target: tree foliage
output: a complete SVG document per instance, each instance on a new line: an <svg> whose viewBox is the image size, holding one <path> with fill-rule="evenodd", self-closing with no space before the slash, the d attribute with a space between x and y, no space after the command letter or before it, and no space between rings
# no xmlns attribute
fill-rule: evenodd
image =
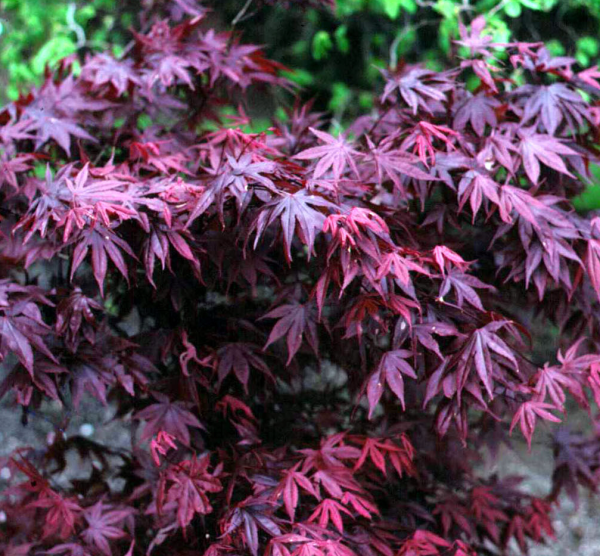
<svg viewBox="0 0 600 556"><path fill-rule="evenodd" d="M277 91L288 100L294 91L281 66L234 32L216 31L197 2L178 0L178 10L152 5L144 15L153 25L134 33L132 47L119 59L107 53L88 55L75 76L72 57L64 60L41 84L0 111L1 192L0 354L6 369L0 392L26 412L41 411L49 399L64 408L66 421L87 395L117 408L116 418L133 430L131 450L122 452L57 431L50 446L18 450L6 463L13 476L0 498L4 516L0 548L7 554L89 555L182 553L287 556L458 556L506 553L512 542L525 552L529 543L552 539L551 512L562 489L575 498L579 484L595 490L598 474L598 439L558 428L552 440L557 458L552 491L544 499L524 492L517 477L484 476L476 463L515 433L529 442L543 438L540 428L565 419L567 400L589 410L600 401L600 219L573 211L572 199L584 189L597 155L600 85L570 57L552 57L543 43L494 43L480 17L459 31L470 55L441 73L404 63L384 71L376 110L353 121L343 134L336 134L323 116L298 99L263 132L248 131L250 99ZM556 361L538 360L536 315L561 330ZM88 480L65 484L56 481L73 449L96 464ZM505 61L489 57L496 47L508 53ZM523 74L523 84L508 78L516 67ZM480 79L474 91L467 84L475 74ZM139 326L126 325L134 313Z"/></svg>

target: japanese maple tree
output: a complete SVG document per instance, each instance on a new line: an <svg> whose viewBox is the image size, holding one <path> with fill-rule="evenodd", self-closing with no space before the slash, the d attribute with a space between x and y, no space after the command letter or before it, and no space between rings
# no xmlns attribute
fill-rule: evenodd
<svg viewBox="0 0 600 556"><path fill-rule="evenodd" d="M589 183L591 165L600 162L600 73L565 57L552 58L542 43L493 44L481 17L461 28L461 45L469 57L441 73L403 64L382 72L380 105L339 132L283 78L283 67L237 33L213 30L210 11L191 0L152 3L123 55L89 54L76 72L73 57L47 73L45 83L0 110L0 193L1 197L0 356L4 364L0 395L27 415L42 412L52 399L65 416L50 445L18 449L5 463L13 477L0 495L0 551L10 555L94 556L164 554L299 556L462 556L502 554L553 538L551 513L562 491L576 499L580 485L595 491L600 477L600 437L561 427L567 408L578 406L593 419L600 400L600 217L574 212L572 201ZM527 442L550 442L556 455L552 489L544 499L527 493L517 477L486 475L479 464L512 436ZM124 451L80 437L67 426L87 396L115 408L115 419L131 432L131 450ZM270 96L286 113L262 133L251 129L253 98ZM72 450L94 464L88 480L58 481ZM549 360L544 358L537 320L556 330Z"/></svg>

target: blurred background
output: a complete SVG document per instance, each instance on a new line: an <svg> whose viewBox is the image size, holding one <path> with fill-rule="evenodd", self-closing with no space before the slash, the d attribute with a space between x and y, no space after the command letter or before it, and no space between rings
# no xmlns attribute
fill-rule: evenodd
<svg viewBox="0 0 600 556"><path fill-rule="evenodd" d="M307 97L315 97L318 108L332 110L339 118L370 108L381 84L379 70L404 60L408 62L420 61L435 69L441 69L457 47L452 41L457 38L460 21L467 23L480 14L486 15L487 29L497 42L516 40L528 42L544 41L553 55L573 56L584 66L594 64L600 56L600 2L596 0L251 0L236 25L247 41L264 45L268 55L292 69L290 77L302 87ZM129 28L143 28L144 23L137 20L142 7L170 4L181 14L204 14L214 27L220 21L230 23L246 5L245 0L97 0L70 2L66 0L0 0L0 100L14 99L32 83L39 83L45 67L70 54L111 49L117 54L129 43Z"/></svg>

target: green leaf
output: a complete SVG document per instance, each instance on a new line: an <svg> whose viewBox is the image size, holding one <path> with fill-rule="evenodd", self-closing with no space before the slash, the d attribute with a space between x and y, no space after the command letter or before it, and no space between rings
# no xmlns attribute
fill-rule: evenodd
<svg viewBox="0 0 600 556"><path fill-rule="evenodd" d="M434 10L440 14L447 20L455 20L458 12L458 7L456 3L452 0L437 0L433 7Z"/></svg>
<svg viewBox="0 0 600 556"><path fill-rule="evenodd" d="M446 18L441 21L438 31L438 43L440 48L445 55L449 54L452 41L456 38L458 27L457 20L453 17L451 18Z"/></svg>
<svg viewBox="0 0 600 556"><path fill-rule="evenodd" d="M309 45L308 41L304 40L299 40L294 43L291 48L292 55L299 57L303 57L307 53L309 49Z"/></svg>
<svg viewBox="0 0 600 556"><path fill-rule="evenodd" d="M142 130L142 131L146 129L152 125L152 119L146 114L141 114L138 118L137 123L138 129Z"/></svg>
<svg viewBox="0 0 600 556"><path fill-rule="evenodd" d="M578 211L584 211L600 209L600 185L596 184L588 186L579 196L572 199L574 208Z"/></svg>
<svg viewBox="0 0 600 556"><path fill-rule="evenodd" d="M472 74L470 75L469 75L466 81L466 86L467 90L473 92L481 85L481 81L476 75Z"/></svg>
<svg viewBox="0 0 600 556"><path fill-rule="evenodd" d="M558 0L520 0L521 4L527 8L532 10L543 11L549 11L557 5Z"/></svg>
<svg viewBox="0 0 600 556"><path fill-rule="evenodd" d="M438 72L444 70L444 65L442 60L440 59L439 52L434 49L429 49L431 50L426 51L424 55L425 61L425 67L430 70Z"/></svg>
<svg viewBox="0 0 600 556"><path fill-rule="evenodd" d="M39 179L44 179L46 174L46 170L47 168L46 163L36 162L35 162L33 167L34 175Z"/></svg>
<svg viewBox="0 0 600 556"><path fill-rule="evenodd" d="M334 34L337 49L344 54L349 52L350 48L350 44L347 35L347 27L344 25L340 25L336 30Z"/></svg>
<svg viewBox="0 0 600 556"><path fill-rule="evenodd" d="M364 110L369 110L373 108L374 102L374 94L366 91L362 91L359 95L359 103L360 107Z"/></svg>
<svg viewBox="0 0 600 556"><path fill-rule="evenodd" d="M384 12L389 18L393 20L397 18L400 12L402 5L401 0L379 0L379 1Z"/></svg>
<svg viewBox="0 0 600 556"><path fill-rule="evenodd" d="M381 59L383 58L374 57L371 59L371 63L366 69L366 74L367 78L370 82L374 82L381 76L381 72L379 70L386 68L388 63L387 60Z"/></svg>
<svg viewBox="0 0 600 556"><path fill-rule="evenodd" d="M336 11L338 17L347 17L351 15L356 12L361 11L364 7L364 0L337 0L336 5Z"/></svg>
<svg viewBox="0 0 600 556"><path fill-rule="evenodd" d="M45 43L34 57L32 61L32 68L36 74L42 74L46 65L52 66L60 60L76 51L76 45L71 39L65 36L55 36L46 43Z"/></svg>
<svg viewBox="0 0 600 556"><path fill-rule="evenodd" d="M499 44L510 42L511 36L511 32L510 28L504 20L499 17L495 16L487 20L487 25L486 29L491 35L494 42Z"/></svg>
<svg viewBox="0 0 600 556"><path fill-rule="evenodd" d="M351 99L352 95L351 91L348 86L341 82L335 82L332 87L332 97L329 103L328 107L331 111L335 112L342 111L349 103Z"/></svg>
<svg viewBox="0 0 600 556"><path fill-rule="evenodd" d="M254 118L248 126L244 126L248 130L245 132L252 133L260 133L268 130L270 126L271 122L268 118Z"/></svg>
<svg viewBox="0 0 600 556"><path fill-rule="evenodd" d="M599 52L600 48L599 44L598 39L588 36L581 38L577 40L576 45L577 51L592 57L597 56Z"/></svg>
<svg viewBox="0 0 600 556"><path fill-rule="evenodd" d="M78 22L85 23L96 15L96 8L92 5L86 5L77 10L76 15L75 13L75 18Z"/></svg>
<svg viewBox="0 0 600 556"><path fill-rule="evenodd" d="M560 41L556 39L552 39L546 43L546 47L549 53L553 56L565 56L566 52L564 45Z"/></svg>
<svg viewBox="0 0 600 556"><path fill-rule="evenodd" d="M327 31L321 30L316 33L313 39L312 46L312 55L315 60L320 60L326 57L333 46L333 43L331 37Z"/></svg>
<svg viewBox="0 0 600 556"><path fill-rule="evenodd" d="M511 0L504 6L504 10L507 15L512 18L517 18L521 15L522 9L519 0Z"/></svg>
<svg viewBox="0 0 600 556"><path fill-rule="evenodd" d="M396 53L398 57L404 56L412 47L417 39L417 33L414 27L409 27L400 32L400 39L397 44Z"/></svg>
<svg viewBox="0 0 600 556"><path fill-rule="evenodd" d="M582 66L586 66L590 65L590 57L586 54L582 52L578 52L575 54L575 58L580 65Z"/></svg>
<svg viewBox="0 0 600 556"><path fill-rule="evenodd" d="M592 96L587 92L583 90L579 89L577 92L583 99L586 104L591 104L593 99L592 100Z"/></svg>
<svg viewBox="0 0 600 556"><path fill-rule="evenodd" d="M412 14L416 13L417 9L417 5L416 0L401 0L401 4L404 10Z"/></svg>
<svg viewBox="0 0 600 556"><path fill-rule="evenodd" d="M283 107L279 106L276 109L275 113L276 119L282 122L286 122L289 121L289 117L287 113Z"/></svg>
<svg viewBox="0 0 600 556"><path fill-rule="evenodd" d="M301 68L297 68L292 71L282 71L282 76L299 85L305 87L312 85L314 82L314 78L312 74L308 71Z"/></svg>
<svg viewBox="0 0 600 556"><path fill-rule="evenodd" d="M587 186L583 192L571 200L576 210L581 211L596 210L600 209L600 166L595 164L591 164L590 169L593 183Z"/></svg>

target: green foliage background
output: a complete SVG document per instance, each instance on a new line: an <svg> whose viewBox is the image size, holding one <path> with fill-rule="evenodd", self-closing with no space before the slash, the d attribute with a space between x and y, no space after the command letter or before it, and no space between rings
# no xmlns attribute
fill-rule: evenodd
<svg viewBox="0 0 600 556"><path fill-rule="evenodd" d="M26 90L32 84L39 84L47 64L51 67L63 58L78 51L91 50L102 50L123 43L125 36L121 30L123 26L131 23L131 15L123 21L116 19L124 17L121 11L117 12L115 0L93 0L89 2L71 2L64 0L0 0L0 101L13 100L18 97L19 91Z"/></svg>
<svg viewBox="0 0 600 556"><path fill-rule="evenodd" d="M444 69L446 61L457 49L453 40L458 38L459 21L467 23L480 14L485 15L489 31L497 42L516 40L528 42L545 41L554 55L574 55L582 65L590 65L600 58L600 0L338 0L335 12L325 9L291 9L276 6L254 11L252 17L239 25L248 40L267 45L270 54L294 70L292 78L306 89L309 96L316 96L318 105L340 115L348 111L358 113L371 105L379 74L378 69L403 59L412 62L422 62L434 69ZM234 18L240 2L226 0L220 9L226 18Z"/></svg>

